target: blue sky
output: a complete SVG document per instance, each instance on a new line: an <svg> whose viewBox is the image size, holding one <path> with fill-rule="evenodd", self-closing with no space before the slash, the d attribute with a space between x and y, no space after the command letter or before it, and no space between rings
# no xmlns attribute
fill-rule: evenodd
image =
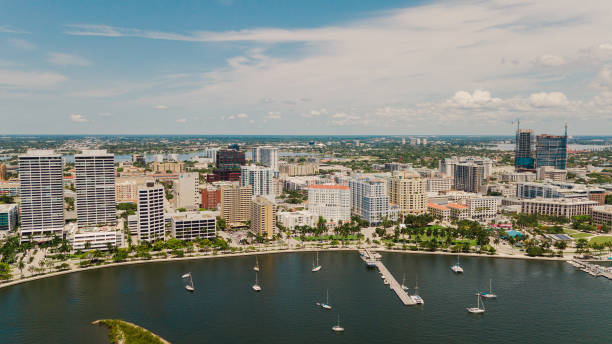
<svg viewBox="0 0 612 344"><path fill-rule="evenodd" d="M566 120L572 134L609 134L612 121L612 8L607 1L590 1L588 7L569 0L419 1L163 1L28 1L0 2L0 134L428 134L511 134L513 119L520 118L523 125L541 131L560 132Z"/></svg>

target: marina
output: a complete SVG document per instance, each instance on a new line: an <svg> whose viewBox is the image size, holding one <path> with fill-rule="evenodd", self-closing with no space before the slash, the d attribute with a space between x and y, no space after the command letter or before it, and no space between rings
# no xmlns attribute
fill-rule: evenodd
<svg viewBox="0 0 612 344"><path fill-rule="evenodd" d="M612 267L607 267L582 260L575 258L566 262L570 263L569 264L584 272L585 272L594 277L604 277L612 281Z"/></svg>
<svg viewBox="0 0 612 344"><path fill-rule="evenodd" d="M372 250L366 249L359 254L366 263L367 266L374 265L378 270L381 274L385 285L389 285L391 290L393 290L404 305L416 305L417 303L407 292L404 288L395 278L382 262L380 254L379 254Z"/></svg>
<svg viewBox="0 0 612 344"><path fill-rule="evenodd" d="M89 344L107 344L108 336L104 329L90 325L92 321L103 318L123 319L141 326L174 343L201 343L212 337L219 343L287 343L299 336L305 341L326 344L351 343L390 344L415 343L449 343L448 338L461 338L463 342L513 344L529 338L530 342L549 344L568 343L606 343L612 336L612 328L601 325L607 323L612 302L609 295L611 285L607 279L594 278L561 261L541 261L461 257L461 263L468 272L458 279L448 269L456 260L456 256L422 255L379 252L386 268L401 282L404 273L412 296L417 274L420 295L427 301L425 307L406 307L378 277L378 271L368 270L356 251L319 253L320 264L325 267L319 274L310 273L314 252L259 255L260 271L258 281L264 289L257 294L250 288L255 282L254 257L250 256L123 266L94 270L48 278L0 289L0 343L74 343L79 338L87 338ZM488 289L491 278L498 300L486 303L485 316L471 315L465 308L478 306L474 293ZM195 293L188 293L180 276L191 271L194 284L199 286ZM325 301L327 288L332 311L316 307L315 302ZM330 327L337 324L339 312L344 332L336 334ZM218 316L220 308L232 318ZM228 327L240 327L242 331L228 331Z"/></svg>

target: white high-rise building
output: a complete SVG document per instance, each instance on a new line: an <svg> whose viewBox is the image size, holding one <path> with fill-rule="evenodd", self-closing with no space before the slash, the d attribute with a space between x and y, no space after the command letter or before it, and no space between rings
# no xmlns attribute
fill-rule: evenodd
<svg viewBox="0 0 612 344"><path fill-rule="evenodd" d="M94 226L117 225L116 210L115 185L114 154L108 154L106 150L86 150L79 154L75 155L75 162L76 178L75 177L77 223L79 228Z"/></svg>
<svg viewBox="0 0 612 344"><path fill-rule="evenodd" d="M375 178L355 178L349 180L349 184L351 196L351 207L353 212L371 224L378 224L386 217L393 221L397 215L390 212L389 202L390 198L387 194L385 181Z"/></svg>
<svg viewBox="0 0 612 344"><path fill-rule="evenodd" d="M329 222L345 222L350 221L351 202L350 201L350 190L348 186L342 185L310 185L308 189L308 210L316 216L316 220L320 216L327 220Z"/></svg>
<svg viewBox="0 0 612 344"><path fill-rule="evenodd" d="M274 190L273 177L274 172L272 168L252 165L241 166L241 180L240 185L243 186L252 185L253 196L270 196L275 194Z"/></svg>
<svg viewBox="0 0 612 344"><path fill-rule="evenodd" d="M62 156L52 150L31 150L19 157L20 194L21 200L21 241L28 241L30 236L36 240L51 239L54 235L61 236L63 231L65 222L64 211L63 160Z"/></svg>
<svg viewBox="0 0 612 344"><path fill-rule="evenodd" d="M164 187L148 181L145 186L138 187L138 206L137 210L138 220L138 237L140 241L147 241L152 242L159 239L163 240L164 238L165 223L164 218L164 208L163 204L164 200Z"/></svg>
<svg viewBox="0 0 612 344"><path fill-rule="evenodd" d="M262 146L258 147L254 147L252 150L252 158L254 162L259 163L271 168L275 172L279 172L279 151L277 147L267 146Z"/></svg>
<svg viewBox="0 0 612 344"><path fill-rule="evenodd" d="M197 209L201 202L201 196L199 188L199 172L192 172L190 173L180 173L177 180L173 181L174 199L176 208Z"/></svg>

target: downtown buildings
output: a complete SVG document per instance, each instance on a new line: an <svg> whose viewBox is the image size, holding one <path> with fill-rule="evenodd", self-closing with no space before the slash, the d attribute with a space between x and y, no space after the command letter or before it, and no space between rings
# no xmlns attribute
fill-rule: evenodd
<svg viewBox="0 0 612 344"><path fill-rule="evenodd" d="M51 150L29 150L26 154L19 156L20 191L21 199L21 241L38 240L48 240L55 236L61 237L64 229L64 210L63 157Z"/></svg>
<svg viewBox="0 0 612 344"><path fill-rule="evenodd" d="M252 186L252 191L254 196L270 196L275 194L275 189L273 181L274 170L270 167L265 167L253 165L249 165L240 167L241 172L240 175L240 185L245 186L249 185Z"/></svg>
<svg viewBox="0 0 612 344"><path fill-rule="evenodd" d="M390 220L396 220L399 214L399 207L394 207L390 206L390 198L387 194L387 187L385 181L379 178L359 177L355 177L348 180L351 196L351 208L353 213L357 215L362 219L368 221L372 226L380 223L386 218Z"/></svg>
<svg viewBox="0 0 612 344"><path fill-rule="evenodd" d="M252 158L253 162L263 164L263 165L271 168L274 172L279 173L279 151L277 147L267 146L260 146L252 148Z"/></svg>
<svg viewBox="0 0 612 344"><path fill-rule="evenodd" d="M276 205L269 199L263 196L256 196L251 203L251 209L250 218L251 222L250 229L254 234L268 239L272 239L274 235L276 226Z"/></svg>
<svg viewBox="0 0 612 344"><path fill-rule="evenodd" d="M567 144L568 140L567 131L567 124L564 135L553 135L543 134L535 136L533 130L518 128L516 133L515 154L515 169L520 172L527 171L535 172L537 168L548 166L558 170L565 170L567 161Z"/></svg>
<svg viewBox="0 0 612 344"><path fill-rule="evenodd" d="M390 203L398 205L401 215L417 215L427 213L427 196L426 189L427 181L416 174L404 171L403 173L397 173L389 181L389 185Z"/></svg>
<svg viewBox="0 0 612 344"><path fill-rule="evenodd" d="M146 185L138 187L138 203L137 207L138 225L138 237L139 241L144 241L151 242L164 239L165 230L164 213L164 187L153 182L147 182Z"/></svg>
<svg viewBox="0 0 612 344"><path fill-rule="evenodd" d="M459 164L455 164L453 173L455 190L477 193L483 193L484 189L485 173L484 166L474 163L463 163Z"/></svg>
<svg viewBox="0 0 612 344"><path fill-rule="evenodd" d="M216 151L215 166L213 173L207 176L207 180L209 183L217 181L236 181L240 180L240 167L246 164L245 153L236 149L229 149L227 150L220 150Z"/></svg>

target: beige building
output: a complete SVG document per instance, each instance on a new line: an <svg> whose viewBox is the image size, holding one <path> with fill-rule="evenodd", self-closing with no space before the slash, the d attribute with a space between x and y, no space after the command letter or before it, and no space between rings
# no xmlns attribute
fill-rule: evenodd
<svg viewBox="0 0 612 344"><path fill-rule="evenodd" d="M271 239L273 238L275 232L276 222L276 206L272 201L267 198L262 196L258 196L252 201L251 210L251 225L250 230L257 235Z"/></svg>
<svg viewBox="0 0 612 344"><path fill-rule="evenodd" d="M556 169L552 166L544 166L537 169L537 180L544 180L549 179L556 182L561 182L566 181L567 177L567 170Z"/></svg>
<svg viewBox="0 0 612 344"><path fill-rule="evenodd" d="M1 163L0 164L0 181L4 181L7 180L6 173L6 165Z"/></svg>
<svg viewBox="0 0 612 344"><path fill-rule="evenodd" d="M397 175L390 179L389 183L390 195L390 203L399 205L401 214L406 215L410 214L414 215L426 213L427 209L427 205L426 180L417 175L412 174L410 172Z"/></svg>
<svg viewBox="0 0 612 344"><path fill-rule="evenodd" d="M592 209L592 219L595 224L602 225L612 225L612 205L602 205L598 206L594 206Z"/></svg>
<svg viewBox="0 0 612 344"><path fill-rule="evenodd" d="M522 205L521 212L528 214L536 214L556 216L562 216L570 218L573 216L582 215L587 215L591 214L591 209L600 203L584 198L537 198L535 199L530 199L522 200Z"/></svg>
<svg viewBox="0 0 612 344"><path fill-rule="evenodd" d="M279 168L279 173L287 175L291 177L296 176L315 175L319 173L319 165L316 163L307 163L305 164L281 164Z"/></svg>
<svg viewBox="0 0 612 344"><path fill-rule="evenodd" d="M136 181L130 180L129 181L117 182L115 185L115 195L117 203L123 203L128 202L137 203L138 197L137 189L138 185Z"/></svg>
<svg viewBox="0 0 612 344"><path fill-rule="evenodd" d="M240 186L237 184L228 184L220 186L220 214L229 226L233 224L247 222L250 218L250 213L252 194L252 188L250 185L246 186Z"/></svg>
<svg viewBox="0 0 612 344"><path fill-rule="evenodd" d="M177 174L185 171L184 163L180 162L153 162L152 165L152 171L155 173L168 173L168 171L170 171L169 173Z"/></svg>
<svg viewBox="0 0 612 344"><path fill-rule="evenodd" d="M443 192L451 190L453 185L453 179L446 177L432 177L426 179L426 192Z"/></svg>
<svg viewBox="0 0 612 344"><path fill-rule="evenodd" d="M448 220L451 214L450 213L450 208L444 205L441 205L433 203L429 203L428 206L428 210L430 214L441 219L441 220L446 221Z"/></svg>

